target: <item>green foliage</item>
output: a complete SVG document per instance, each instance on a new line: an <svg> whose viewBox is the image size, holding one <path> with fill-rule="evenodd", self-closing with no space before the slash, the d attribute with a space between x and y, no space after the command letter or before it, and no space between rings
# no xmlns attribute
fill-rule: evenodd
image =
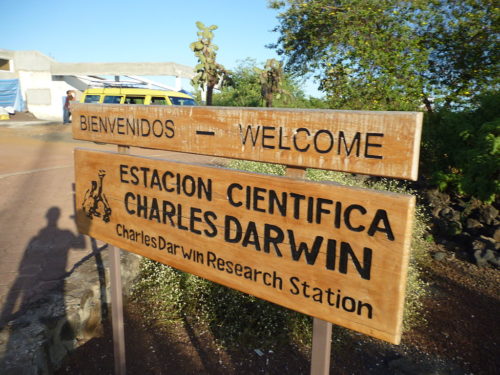
<svg viewBox="0 0 500 375"><path fill-rule="evenodd" d="M214 25L207 27L201 22L197 21L196 25L199 30L197 33L199 39L196 41L190 44L190 47L197 57L199 62L195 68L197 74L193 77L192 82L193 87L202 89L206 86L207 94L207 105L212 105L212 95L214 87L228 77L228 73L222 65L216 62L216 52L219 48L211 42L214 36L213 31L218 27Z"/></svg>
<svg viewBox="0 0 500 375"><path fill-rule="evenodd" d="M197 320L208 327L221 344L230 346L239 345L250 347L270 348L288 343L294 344L300 347L309 346L312 338L312 319L307 316L242 293L160 264L151 260L143 259L141 277L134 290L134 295L148 301L148 306L155 315L166 322L187 317ZM404 325L407 329L420 320L421 300L426 292L426 284L420 279L420 266L425 263L428 245L424 238L426 230L425 218L421 209L417 208L412 240L412 248L408 275ZM350 186L365 187L402 193L413 193L403 183L389 179L365 180L357 178L350 174L308 169L306 178L316 181L331 181ZM285 175L286 169L280 165L241 161L232 161L229 167L254 172L279 175Z"/></svg>
<svg viewBox="0 0 500 375"><path fill-rule="evenodd" d="M302 315L260 299L211 282L201 293L205 293L204 300L205 316L214 335L225 345L235 345L267 347L272 347L289 342L291 338L298 338L303 335L308 338L309 332L293 332L294 327L302 327L309 319Z"/></svg>
<svg viewBox="0 0 500 375"><path fill-rule="evenodd" d="M214 104L221 106L260 107L263 105L262 96L262 86L260 74L264 69L257 68L257 62L252 59L245 59L239 65L231 74L231 83L221 88L220 93L214 94ZM287 95L273 96L273 106L278 107L301 108L326 108L327 104L323 100L314 98L306 98L303 92L300 88L300 83L293 79L290 75L285 73L281 81L281 89Z"/></svg>
<svg viewBox="0 0 500 375"><path fill-rule="evenodd" d="M427 116L424 126L423 141L423 168L425 173L431 176L432 181L440 190L455 191L459 194L471 196L488 203L493 202L500 192L499 174L500 170L500 92L492 94L486 94L479 99L479 109L457 112L442 111Z"/></svg>
<svg viewBox="0 0 500 375"><path fill-rule="evenodd" d="M230 168L239 170L243 170L251 172L268 174L273 175L284 176L286 172L286 168L284 165L276 164L255 162L238 160L231 160L230 164Z"/></svg>
<svg viewBox="0 0 500 375"><path fill-rule="evenodd" d="M134 286L133 293L134 297L148 302L148 314L161 321L170 322L181 320L187 317L200 322L208 327L222 345L241 345L265 347L269 348L292 341L298 344L309 344L311 339L310 324L310 318L257 298L234 290L148 259L144 258L141 264L140 281Z"/></svg>
<svg viewBox="0 0 500 375"><path fill-rule="evenodd" d="M274 46L278 53L287 57L286 69L300 75L315 73L333 108L344 109L392 110L416 110L424 103L430 110L432 100L445 106L467 103L482 90L498 86L498 60L499 56L498 35L500 10L493 0L415 0L411 1L391 0L289 0L269 2L271 7L282 11L278 16L280 23L276 30L279 34L278 42Z"/></svg>
<svg viewBox="0 0 500 375"><path fill-rule="evenodd" d="M279 99L281 95L285 94L288 95L288 93L283 88L284 74L281 62L274 59L268 59L265 64L264 69L254 68L258 74L260 79L261 90L261 94L264 101L266 107L273 107L273 101L275 96Z"/></svg>
<svg viewBox="0 0 500 375"><path fill-rule="evenodd" d="M258 107L262 105L259 78L254 69L256 65L256 61L251 59L246 59L240 63L238 67L232 72L231 78L231 84L222 88L220 92L214 95L214 104L220 106Z"/></svg>
<svg viewBox="0 0 500 375"><path fill-rule="evenodd" d="M426 2L425 7L426 17L428 21L420 24L416 31L423 49L428 51L429 57L426 70L422 72L423 77L433 90L432 94L437 97L442 97L444 106L448 108L455 104L466 103L472 98L476 98L487 90L498 88L499 80L499 66L498 62L500 57L499 35L500 27L500 10L497 0L442 0Z"/></svg>
<svg viewBox="0 0 500 375"><path fill-rule="evenodd" d="M186 307L187 300L186 296L187 290L182 286L186 284L183 279L187 276L157 262L144 258L141 262L140 277L138 282L133 286L133 295L148 302L148 308L152 316L159 320L168 321L173 321L179 319Z"/></svg>

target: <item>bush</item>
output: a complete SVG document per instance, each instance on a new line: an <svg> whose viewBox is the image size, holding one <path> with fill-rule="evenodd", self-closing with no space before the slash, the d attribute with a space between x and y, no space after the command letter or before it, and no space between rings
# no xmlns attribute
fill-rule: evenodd
<svg viewBox="0 0 500 375"><path fill-rule="evenodd" d="M240 345L250 347L270 348L291 342L308 345L311 340L310 324L311 318L257 298L178 270L149 259L142 259L140 279L133 289L133 296L147 302L148 313L156 319L167 323L176 321L187 320L198 322L208 327L216 339L222 344L228 346Z"/></svg>
<svg viewBox="0 0 500 375"><path fill-rule="evenodd" d="M292 343L301 347L310 346L312 335L312 319L308 316L298 313L257 298L182 272L144 258L142 269L142 278L136 287L135 293L150 301L154 309L166 320L186 318L195 319L207 325L216 338L223 344L229 345L240 344L249 347L253 345L263 348ZM419 266L425 257L427 244L423 239L426 228L422 210L418 209L413 233L412 252L409 271L404 323L405 329L418 321L421 297L425 294L425 285L419 275ZM364 181L349 174L307 169L307 179L318 181L332 181L351 186L365 187L402 193L413 193L403 184L395 180L381 179ZM283 175L286 170L284 166L252 162L234 161L229 165L233 168L256 172Z"/></svg>
<svg viewBox="0 0 500 375"><path fill-rule="evenodd" d="M442 191L473 197L491 204L498 196L500 189L499 175L500 171L500 92L480 97L478 109L460 112L441 111L434 114L428 114L424 124L422 157L421 161L424 173L430 177L431 183L435 185Z"/></svg>

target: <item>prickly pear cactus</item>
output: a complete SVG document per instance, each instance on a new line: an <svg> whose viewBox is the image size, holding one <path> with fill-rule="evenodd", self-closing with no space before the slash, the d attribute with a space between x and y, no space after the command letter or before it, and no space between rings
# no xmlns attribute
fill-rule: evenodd
<svg viewBox="0 0 500 375"><path fill-rule="evenodd" d="M196 25L199 31L197 32L198 40L190 44L190 48L195 54L198 59L198 63L195 68L196 73L195 77L191 80L193 86L202 89L206 87L207 93L206 103L211 106L212 102L212 95L214 87L228 74L222 65L216 62L216 52L219 48L211 42L214 36L213 31L217 29L217 25L205 26L202 22L198 21Z"/></svg>
<svg viewBox="0 0 500 375"><path fill-rule="evenodd" d="M265 64L264 69L258 69L261 87L261 94L267 108L273 106L273 99L275 95L278 100L281 94L286 94L285 90L282 89L282 83L284 78L284 74L281 62L280 62L275 59L268 59Z"/></svg>

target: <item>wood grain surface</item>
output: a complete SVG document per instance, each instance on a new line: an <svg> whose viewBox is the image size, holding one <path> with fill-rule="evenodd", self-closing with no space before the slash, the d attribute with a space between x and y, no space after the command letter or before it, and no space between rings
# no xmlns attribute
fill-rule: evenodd
<svg viewBox="0 0 500 375"><path fill-rule="evenodd" d="M394 343L399 343L400 337L411 228L415 201L411 196L341 186L330 183L321 183L141 157L77 149L75 155L77 221L80 232L124 249L252 295L327 321Z"/></svg>
<svg viewBox="0 0 500 375"><path fill-rule="evenodd" d="M166 150L275 163L301 167L307 167L416 180L418 172L419 149L421 133L422 113L412 112L385 112L281 109L227 107L197 107L90 104L76 104L72 107L73 119L73 135L75 139Z"/></svg>

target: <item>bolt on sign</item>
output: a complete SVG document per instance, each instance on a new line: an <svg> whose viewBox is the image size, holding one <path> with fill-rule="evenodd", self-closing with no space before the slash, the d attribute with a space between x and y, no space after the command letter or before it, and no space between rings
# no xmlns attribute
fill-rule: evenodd
<svg viewBox="0 0 500 375"><path fill-rule="evenodd" d="M226 107L200 107L76 104L73 108L73 137L76 139L150 148L283 164L293 166L317 168L415 180L417 179L422 113L412 112L386 112L274 109Z"/></svg>
<svg viewBox="0 0 500 375"><path fill-rule="evenodd" d="M80 232L179 269L289 308L394 343L400 342L403 308L411 230L415 199L411 196L342 186L331 183L321 183L141 157L77 149L75 156L77 222Z"/></svg>

